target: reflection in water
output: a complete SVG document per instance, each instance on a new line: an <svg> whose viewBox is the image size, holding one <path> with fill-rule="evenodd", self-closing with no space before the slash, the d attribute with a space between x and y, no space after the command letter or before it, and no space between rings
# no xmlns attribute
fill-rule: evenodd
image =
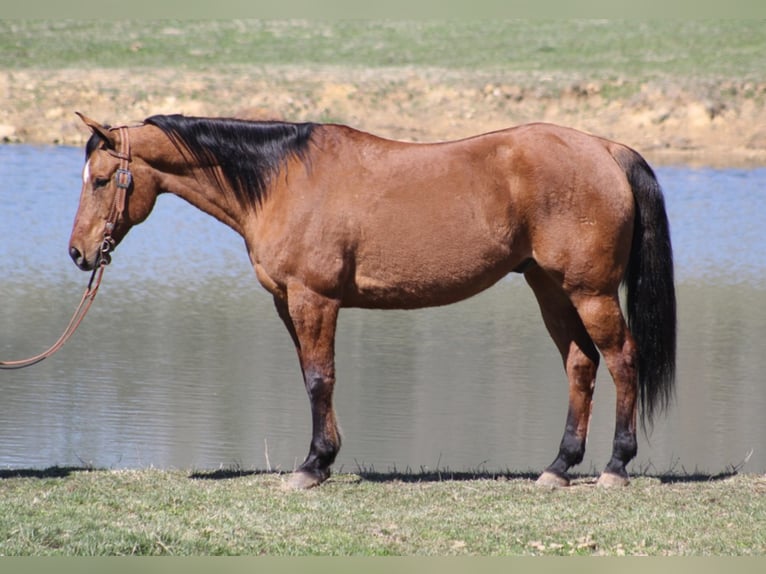
<svg viewBox="0 0 766 574"><path fill-rule="evenodd" d="M154 214L119 246L93 309L75 338L55 357L24 371L0 372L4 396L0 406L0 467L33 467L87 463L107 467L158 467L206 468L226 466L293 468L307 452L310 435L309 410L291 343L267 296L258 286L238 235L174 197L161 198ZM476 298L449 307L408 312L343 310L339 324L337 406L345 440L336 468L373 467L377 470L434 468L541 469L554 458L563 428L568 393L560 359L541 322L533 296L520 277L510 277ZM764 230L766 170L734 171L658 169L666 193L677 263L679 310L679 374L677 398L668 416L658 421L648 443L642 436L634 469L716 472L741 462L752 448L753 456L744 471L766 472L766 387L763 383L766 362L761 341L766 331L766 234ZM1 306L0 359L31 355L52 342L65 324L88 277L68 261L66 245L78 197L82 150L0 145L0 272ZM587 456L579 471L599 471L609 457L614 420L614 390L603 364L600 369Z"/></svg>

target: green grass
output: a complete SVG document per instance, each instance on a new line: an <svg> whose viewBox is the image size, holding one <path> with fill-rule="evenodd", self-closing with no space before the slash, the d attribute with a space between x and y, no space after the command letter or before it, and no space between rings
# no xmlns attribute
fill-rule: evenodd
<svg viewBox="0 0 766 574"><path fill-rule="evenodd" d="M430 67L492 70L502 73L564 73L604 80L619 78L630 80L679 75L711 78L762 79L766 73L766 25L758 21L706 21L658 20L654 21L542 20L423 21L415 22L377 21L143 21L0 21L0 51L3 55L2 67L9 69L79 67L179 67L187 69L212 69L229 66L294 65L323 65L377 67Z"/></svg>
<svg viewBox="0 0 766 574"><path fill-rule="evenodd" d="M301 493L283 489L283 476L272 473L159 471L92 471L54 468L46 471L6 471L0 475L0 555L231 555L635 555L757 555L766 552L766 477L751 475L708 477L637 477L628 488L611 490L597 489L589 479L580 479L570 489L540 489L526 476L477 474L337 475L320 488Z"/></svg>

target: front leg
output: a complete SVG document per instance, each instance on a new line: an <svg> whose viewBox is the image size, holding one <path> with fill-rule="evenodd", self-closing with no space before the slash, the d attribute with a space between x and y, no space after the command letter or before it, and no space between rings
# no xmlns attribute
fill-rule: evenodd
<svg viewBox="0 0 766 574"><path fill-rule="evenodd" d="M304 489L319 485L330 476L330 469L341 446L341 440L332 401L335 378L334 353L335 333L340 302L322 296L301 285L290 285L287 291L287 302L275 296L277 309L295 343L303 375L305 387L310 401L312 417L312 438L308 455L305 460L288 481L292 488Z"/></svg>

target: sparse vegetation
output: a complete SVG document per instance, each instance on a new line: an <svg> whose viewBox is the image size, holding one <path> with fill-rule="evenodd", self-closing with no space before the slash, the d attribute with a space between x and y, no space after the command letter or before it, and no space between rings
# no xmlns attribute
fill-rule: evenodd
<svg viewBox="0 0 766 574"><path fill-rule="evenodd" d="M117 471L54 468L40 471L6 471L0 474L0 555L245 555L762 555L766 550L766 477L750 475L636 477L628 488L608 490L596 488L592 479L579 478L571 488L554 490L539 487L526 475L476 473L340 474L318 489L300 492L285 490L281 474L242 471L192 472L149 469Z"/></svg>

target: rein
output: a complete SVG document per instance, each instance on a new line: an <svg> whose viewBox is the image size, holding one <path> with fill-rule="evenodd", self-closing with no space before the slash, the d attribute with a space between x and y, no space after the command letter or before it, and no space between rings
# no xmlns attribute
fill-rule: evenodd
<svg viewBox="0 0 766 574"><path fill-rule="evenodd" d="M91 275L85 290L77 307L63 333L55 343L45 351L37 355L25 359L13 361L0 361L0 370L9 370L25 368L38 363L51 356L61 349L72 336L82 322L93 302L98 291L106 267L111 261L111 253L115 247L116 243L112 236L116 223L122 218L126 207L127 194L132 182L132 175L129 169L130 156L130 145L127 127L120 127L120 147L120 151L108 150L109 153L120 160L119 166L114 176L116 188L114 200L109 216L105 223L103 240L99 252L97 263Z"/></svg>

